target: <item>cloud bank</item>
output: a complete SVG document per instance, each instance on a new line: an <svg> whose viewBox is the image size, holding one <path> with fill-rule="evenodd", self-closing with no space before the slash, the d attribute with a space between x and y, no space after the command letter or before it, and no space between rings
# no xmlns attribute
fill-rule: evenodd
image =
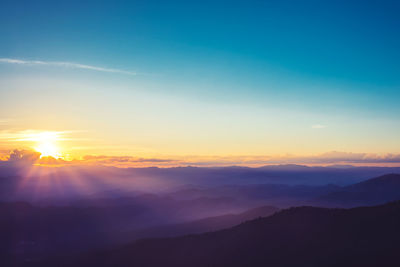
<svg viewBox="0 0 400 267"><path fill-rule="evenodd" d="M0 63L16 64L20 65L33 66L48 66L68 68L77 69L81 69L101 72L116 73L135 76L138 73L134 71L129 71L111 68L107 68L90 65L69 62L55 61L51 61L29 60L24 60L8 58L0 58Z"/></svg>
<svg viewBox="0 0 400 267"><path fill-rule="evenodd" d="M322 154L309 156L294 156L290 155L280 156L228 156L224 157L212 156L197 156L162 158L146 158L130 156L85 155L80 159L75 159L70 161L48 157L41 157L39 152L27 150L21 150L15 149L9 155L1 158L7 161L33 164L50 165L102 165L120 167L173 167L182 166L215 167L230 166L234 165L239 166L258 167L266 165L295 164L315 166L338 165L371 166L400 166L400 154L387 154L383 155L363 153L354 153L334 151Z"/></svg>
<svg viewBox="0 0 400 267"><path fill-rule="evenodd" d="M33 163L39 160L41 154L38 152L31 150L20 150L16 149L12 151L9 156L8 161L13 162L20 162Z"/></svg>

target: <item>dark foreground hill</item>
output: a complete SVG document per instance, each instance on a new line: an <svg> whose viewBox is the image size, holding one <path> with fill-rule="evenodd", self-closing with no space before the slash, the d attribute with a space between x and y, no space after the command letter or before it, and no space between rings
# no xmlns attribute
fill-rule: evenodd
<svg viewBox="0 0 400 267"><path fill-rule="evenodd" d="M400 200L400 174L388 174L357 183L349 186L343 187L338 191L329 193L318 198L315 202L323 206L346 207L364 206L381 204L392 201Z"/></svg>
<svg viewBox="0 0 400 267"><path fill-rule="evenodd" d="M232 227L246 221L252 220L259 217L266 217L275 213L280 210L276 207L270 206L261 206L263 207L254 208L238 214L228 214L219 216L211 217L193 221L177 224L172 224L160 226L142 230L134 234L135 238L164 237L172 237L182 235L201 233L209 232L223 229ZM124 234L129 238L130 235ZM128 240L132 242L132 239Z"/></svg>
<svg viewBox="0 0 400 267"><path fill-rule="evenodd" d="M61 206L39 207L23 202L0 203L0 266L8 266L13 262L22 262L41 259L53 255L68 255L113 247L132 242L141 238L168 237L219 230L237 225L242 222L260 217L268 216L276 212L278 208L267 206L252 209L242 213L234 214L228 214L212 217L208 217L187 222L181 221L171 223L166 220L170 216L176 215L185 208L189 212L198 213L200 205L194 205L195 201L185 202L181 201L173 205L166 199L153 196L142 196L141 198L117 199L107 201L93 202L101 206L73 206L67 207ZM210 210L217 207L215 200L209 204L206 200L207 205L201 205ZM158 221L159 224L154 225L153 221Z"/></svg>
<svg viewBox="0 0 400 267"><path fill-rule="evenodd" d="M124 247L108 251L84 255L74 259L59 259L36 263L31 262L29 266L280 266L396 266L400 266L400 259L399 255L400 247L400 202L393 202L382 206L347 209L333 209L309 207L301 207L284 210L269 217L257 219L226 230L197 235L192 235L175 238L155 239L143 240Z"/></svg>

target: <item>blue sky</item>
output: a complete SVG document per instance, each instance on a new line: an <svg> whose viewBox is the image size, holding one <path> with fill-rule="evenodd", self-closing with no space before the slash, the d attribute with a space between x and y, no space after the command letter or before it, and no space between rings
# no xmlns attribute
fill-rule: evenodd
<svg viewBox="0 0 400 267"><path fill-rule="evenodd" d="M332 150L381 153L400 153L399 127L400 66L399 1L203 1L196 3L185 1L9 1L2 1L0 10L0 58L49 62L70 62L102 68L138 72L132 75L53 65L0 63L2 115L15 121L12 129L60 130L55 118L48 114L43 106L51 106L52 112L61 117L69 116L51 105L69 108L63 101L69 96L73 110L63 127L94 132L102 132L101 139L109 143L121 137L128 144L132 139L141 141L128 146L141 147L149 153L176 154L231 154L238 151L245 154L294 153L298 154L319 153ZM38 112L10 112L12 106L21 109L27 105ZM107 114L93 112L100 102L106 106ZM136 124L138 128L126 128L127 121ZM108 118L107 123L98 118L99 114ZM151 134L155 132L166 132L163 136ZM201 147L190 145L195 142L201 143ZM43 96L49 91L53 92L53 96ZM178 145L188 149L177 149ZM32 97L21 98L24 94Z"/></svg>

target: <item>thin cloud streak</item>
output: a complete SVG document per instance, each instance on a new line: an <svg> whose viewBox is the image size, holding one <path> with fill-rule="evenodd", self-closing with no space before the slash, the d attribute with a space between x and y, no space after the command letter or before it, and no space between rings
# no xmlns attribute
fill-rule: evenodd
<svg viewBox="0 0 400 267"><path fill-rule="evenodd" d="M117 69L100 67L96 66L89 65L77 63L68 62L50 61L28 60L24 60L8 58L0 58L0 63L16 64L20 65L35 66L49 66L69 68L78 69L82 69L95 71L112 73L116 73L135 76L137 72Z"/></svg>
<svg viewBox="0 0 400 267"><path fill-rule="evenodd" d="M2 118L4 119L0 118L0 126L4 125L8 125L11 121L11 119L6 119Z"/></svg>
<svg viewBox="0 0 400 267"><path fill-rule="evenodd" d="M328 127L326 125L318 124L314 124L316 125L312 125L311 128L316 129L322 129Z"/></svg>
<svg viewBox="0 0 400 267"><path fill-rule="evenodd" d="M14 131L4 130L0 130L0 141L11 142L34 142L44 137L60 141L66 141L87 140L85 139L68 137L72 134L77 133L84 131L48 131L30 130Z"/></svg>

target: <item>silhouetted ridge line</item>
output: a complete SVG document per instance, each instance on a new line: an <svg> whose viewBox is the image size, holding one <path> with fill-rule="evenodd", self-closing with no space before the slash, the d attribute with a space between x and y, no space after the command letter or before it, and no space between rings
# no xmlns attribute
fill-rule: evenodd
<svg viewBox="0 0 400 267"><path fill-rule="evenodd" d="M278 266L399 266L400 260L398 253L400 238L400 201L395 201L381 206L346 209L332 209L311 207L307 206L287 209L265 218L256 219L228 229L209 233L172 238L142 240L122 248L85 255L70 261L57 261L58 266ZM44 267L51 263L41 263Z"/></svg>
<svg viewBox="0 0 400 267"><path fill-rule="evenodd" d="M344 207L364 205L374 205L381 204L392 201L400 200L400 174L393 173L391 174L387 174L358 183L344 187L336 192L333 192L322 196L316 199L316 203L325 206L342 206Z"/></svg>

